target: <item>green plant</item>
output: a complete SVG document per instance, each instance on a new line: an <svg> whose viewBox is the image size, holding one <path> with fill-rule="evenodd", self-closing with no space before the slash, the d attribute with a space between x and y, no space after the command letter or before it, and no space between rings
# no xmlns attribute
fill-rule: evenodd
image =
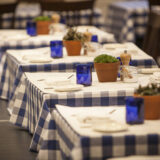
<svg viewBox="0 0 160 160"><path fill-rule="evenodd" d="M156 84L152 84L154 83L148 85L144 87L141 86L141 84L135 92L135 94L142 95L140 96L151 95L160 95L160 85Z"/></svg>
<svg viewBox="0 0 160 160"><path fill-rule="evenodd" d="M84 36L84 34L80 32L77 31L77 29L71 28L69 28L67 33L66 34L63 38L63 40L67 41L71 41L74 40L84 42L86 40L86 36Z"/></svg>
<svg viewBox="0 0 160 160"><path fill-rule="evenodd" d="M39 16L37 17L36 18L35 16L34 21L50 21L52 19L50 17L46 16Z"/></svg>
<svg viewBox="0 0 160 160"><path fill-rule="evenodd" d="M102 54L94 58L94 62L97 63L112 63L120 61L116 58L112 56L106 54Z"/></svg>

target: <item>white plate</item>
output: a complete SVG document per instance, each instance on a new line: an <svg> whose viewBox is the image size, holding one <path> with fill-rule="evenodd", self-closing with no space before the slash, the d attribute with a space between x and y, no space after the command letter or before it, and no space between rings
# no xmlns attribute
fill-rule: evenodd
<svg viewBox="0 0 160 160"><path fill-rule="evenodd" d="M36 59L32 59L28 60L28 62L33 63L49 63L53 61L53 59L49 58L44 59L46 58L39 58L37 57Z"/></svg>
<svg viewBox="0 0 160 160"><path fill-rule="evenodd" d="M142 68L144 69L140 69L140 73L146 74L150 74L156 72L160 72L160 68Z"/></svg>
<svg viewBox="0 0 160 160"><path fill-rule="evenodd" d="M83 85L75 84L68 84L70 85L56 86L54 87L55 91L64 92L73 91L77 91L82 89L83 87Z"/></svg>
<svg viewBox="0 0 160 160"><path fill-rule="evenodd" d="M104 47L106 49L111 49L122 48L126 48L126 46L127 45L118 43L115 43L111 44L105 44Z"/></svg>
<svg viewBox="0 0 160 160"><path fill-rule="evenodd" d="M67 77L59 77L61 78L57 77L56 79L48 79L45 81L46 85L51 86L56 86L67 85L71 83L71 80L66 78Z"/></svg>
<svg viewBox="0 0 160 160"><path fill-rule="evenodd" d="M100 124L99 123L95 123L92 127L92 128L94 131L103 132L115 132L126 131L128 129L128 125L119 123L115 121L112 121L112 122Z"/></svg>

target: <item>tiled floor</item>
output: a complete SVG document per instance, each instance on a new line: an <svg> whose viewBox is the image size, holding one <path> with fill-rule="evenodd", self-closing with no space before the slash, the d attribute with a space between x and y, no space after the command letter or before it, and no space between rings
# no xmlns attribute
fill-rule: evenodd
<svg viewBox="0 0 160 160"><path fill-rule="evenodd" d="M0 160L35 160L37 154L29 151L30 141L31 143L31 137L32 137L27 131L15 126L8 121L9 119L9 115L7 111L7 102L3 100L0 100Z"/></svg>

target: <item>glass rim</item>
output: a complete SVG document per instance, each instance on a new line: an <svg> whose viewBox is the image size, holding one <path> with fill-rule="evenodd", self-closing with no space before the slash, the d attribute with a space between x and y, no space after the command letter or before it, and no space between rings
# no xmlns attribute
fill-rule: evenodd
<svg viewBox="0 0 160 160"><path fill-rule="evenodd" d="M62 40L52 40L51 42L50 40L50 45L55 45L60 44L58 45L63 45L63 44Z"/></svg>

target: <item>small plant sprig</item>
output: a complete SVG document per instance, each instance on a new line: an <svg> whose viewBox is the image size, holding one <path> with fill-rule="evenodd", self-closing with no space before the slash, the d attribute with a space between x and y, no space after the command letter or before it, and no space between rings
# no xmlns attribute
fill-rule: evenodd
<svg viewBox="0 0 160 160"><path fill-rule="evenodd" d="M118 59L112 56L106 54L102 54L94 58L94 62L97 63L114 63L120 61Z"/></svg>
<svg viewBox="0 0 160 160"><path fill-rule="evenodd" d="M52 19L50 17L46 16L39 16L37 17L36 18L35 16L34 21L50 21Z"/></svg>
<svg viewBox="0 0 160 160"><path fill-rule="evenodd" d="M75 40L83 42L87 41L86 40L86 36L84 36L84 34L80 32L77 31L77 29L71 28L69 28L67 33L66 34L63 38L63 40L72 41L70 40Z"/></svg>
<svg viewBox="0 0 160 160"><path fill-rule="evenodd" d="M160 95L160 85L158 84L156 84L152 83L144 87L141 86L141 84L135 92L135 94L142 95L142 96L149 95L147 96L152 95Z"/></svg>

